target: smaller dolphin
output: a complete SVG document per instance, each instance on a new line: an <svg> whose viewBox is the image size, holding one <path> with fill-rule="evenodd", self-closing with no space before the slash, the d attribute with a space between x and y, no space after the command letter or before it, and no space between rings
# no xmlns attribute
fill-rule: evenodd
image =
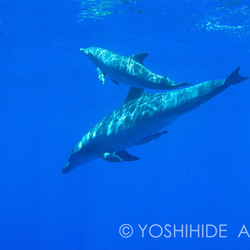
<svg viewBox="0 0 250 250"><path fill-rule="evenodd" d="M169 78L167 77L156 74L151 71L143 65L143 61L148 55L148 53L140 53L127 57L123 56L102 48L95 47L91 47L86 49L81 48L80 50L83 54L87 56L89 60L93 62L97 67L98 78L102 84L105 84L105 75L108 75L113 82L118 85L121 83L131 86L139 88L159 89L164 90L169 89L173 89L182 86L188 85L188 83L177 83Z"/></svg>

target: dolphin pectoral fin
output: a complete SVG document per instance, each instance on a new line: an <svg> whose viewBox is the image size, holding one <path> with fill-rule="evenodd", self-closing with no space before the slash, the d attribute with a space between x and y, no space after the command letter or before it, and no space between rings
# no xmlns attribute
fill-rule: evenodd
<svg viewBox="0 0 250 250"><path fill-rule="evenodd" d="M137 53L139 54L135 54L129 57L130 58L135 61L141 64L143 64L144 59L150 54L147 53Z"/></svg>
<svg viewBox="0 0 250 250"><path fill-rule="evenodd" d="M128 153L127 151L123 150L122 151L114 152L106 152L98 155L101 157L101 158L107 161L111 162L115 162L130 161L135 161L141 159Z"/></svg>
<svg viewBox="0 0 250 250"><path fill-rule="evenodd" d="M116 152L116 156L117 155L122 159L124 160L122 161L135 161L140 159L141 158L132 155L127 152L128 151L123 150L121 151Z"/></svg>
<svg viewBox="0 0 250 250"><path fill-rule="evenodd" d="M148 136L144 138L143 138L134 145L137 145L145 144L153 140L157 139L162 135L167 133L168 131L165 130L165 131L155 133L155 134Z"/></svg>
<svg viewBox="0 0 250 250"><path fill-rule="evenodd" d="M111 79L115 84L119 86L119 83L112 79Z"/></svg>
<svg viewBox="0 0 250 250"><path fill-rule="evenodd" d="M103 84L105 84L105 76L99 67L98 66L97 71L99 81Z"/></svg>

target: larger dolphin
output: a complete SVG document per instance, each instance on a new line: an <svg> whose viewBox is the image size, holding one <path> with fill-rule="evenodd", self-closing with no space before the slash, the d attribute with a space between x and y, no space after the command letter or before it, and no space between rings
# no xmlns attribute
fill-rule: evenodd
<svg viewBox="0 0 250 250"><path fill-rule="evenodd" d="M173 89L178 87L187 85L187 83L177 83L169 78L167 77L156 74L151 71L143 65L143 61L148 54L149 53L141 53L133 55L129 57L122 56L108 50L96 47L92 47L85 49L81 48L80 50L83 54L87 56L89 60L93 62L97 68L98 78L104 85L105 81L105 75L109 76L111 80L117 84L122 83L131 86L141 88L160 89L164 90L167 89Z"/></svg>
<svg viewBox="0 0 250 250"><path fill-rule="evenodd" d="M146 143L157 138L167 131L157 132L169 124L179 116L190 111L218 94L233 84L238 83L247 79L247 77L243 77L239 75L239 67L225 80L216 80L204 82L199 84L182 89L169 92L152 94L145 93L143 89L131 88L123 105L119 108L96 124L93 128L89 130L75 146L72 151L67 164L63 169L63 173L67 173L74 168L87 162L99 157L111 162L131 161L138 160L138 157L130 155L125 149L135 145Z"/></svg>

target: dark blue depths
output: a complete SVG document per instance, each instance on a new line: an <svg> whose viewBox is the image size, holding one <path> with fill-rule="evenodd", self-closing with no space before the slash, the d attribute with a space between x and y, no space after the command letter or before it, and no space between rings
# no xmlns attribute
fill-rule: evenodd
<svg viewBox="0 0 250 250"><path fill-rule="evenodd" d="M0 140L1 157L0 194L0 249L82 249L86 250L147 249L249 249L250 243L246 230L250 232L249 171L250 113L249 80L231 87L205 104L174 122L167 128L168 133L155 141L128 149L131 154L141 157L141 161L113 164L100 159L80 167L65 175L60 174L75 143L96 123L122 104L129 89L123 85L117 86L107 78L104 86L98 81L95 67L78 51L82 47L99 46L127 56L140 52L149 52L144 64L153 71L181 82L199 82L215 79L223 79L237 67L242 66L241 75L250 75L250 48L249 5L247 1L199 1L195 0L161 1L57 1L26 2L2 0L0 4L0 100L1 107ZM215 236L210 238L194 233L182 238L180 232L174 237L173 231L174 225L180 229L182 225L197 227L203 225L214 225L219 232L219 226L226 230ZM122 224L129 224L134 228L132 237L124 238L118 233ZM172 235L168 233L166 225L171 225ZM238 238L244 224L245 230ZM141 227L145 229L143 238Z"/></svg>

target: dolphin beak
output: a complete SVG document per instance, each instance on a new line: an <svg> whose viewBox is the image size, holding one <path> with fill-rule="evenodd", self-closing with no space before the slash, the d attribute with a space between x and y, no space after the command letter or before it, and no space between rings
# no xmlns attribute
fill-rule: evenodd
<svg viewBox="0 0 250 250"><path fill-rule="evenodd" d="M88 53L87 49L81 48L80 51L81 52L85 55L88 55Z"/></svg>
<svg viewBox="0 0 250 250"><path fill-rule="evenodd" d="M73 169L75 167L72 167L72 166L69 161L63 169L62 168L62 172L63 174L67 173Z"/></svg>

